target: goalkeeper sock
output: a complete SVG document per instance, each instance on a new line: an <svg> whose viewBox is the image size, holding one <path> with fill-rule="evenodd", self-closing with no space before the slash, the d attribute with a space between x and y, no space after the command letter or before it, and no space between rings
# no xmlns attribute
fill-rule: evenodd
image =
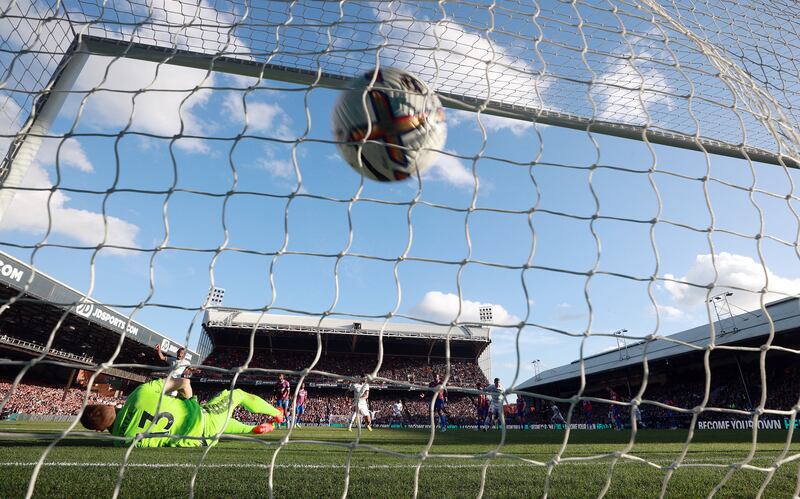
<svg viewBox="0 0 800 499"><path fill-rule="evenodd" d="M229 434L242 434L251 433L255 427L251 425L247 425L236 420L232 418L228 418L228 420L222 433Z"/></svg>
<svg viewBox="0 0 800 499"><path fill-rule="evenodd" d="M259 396L242 391L238 389L234 391L234 402L238 401L244 408L253 413L269 415L274 417L280 414L280 411L268 403Z"/></svg>

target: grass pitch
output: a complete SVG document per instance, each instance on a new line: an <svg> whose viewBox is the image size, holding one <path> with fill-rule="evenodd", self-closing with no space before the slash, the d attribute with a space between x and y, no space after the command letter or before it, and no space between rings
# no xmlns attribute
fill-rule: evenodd
<svg viewBox="0 0 800 499"><path fill-rule="evenodd" d="M358 434L332 428L301 428L294 431L288 444L279 446L288 431L280 430L253 441L224 441L210 450L194 482L195 497L244 497L268 495L270 463L275 455L273 481L274 497L341 497L347 482L349 498L412 497L418 457L430 438L429 430L378 429L361 433L359 443L367 447L352 447ZM561 462L552 469L547 496L557 498L597 497L612 474L607 497L658 497L667 471L652 465L669 466L679 456L687 436L686 431L640 430L632 454L652 464L622 458L612 467L613 457ZM35 497L107 497L112 495L126 450L92 439L92 434L81 432L60 442L49 454L35 484ZM436 434L428 459L423 462L419 475L419 497L477 497L486 454L498 448L500 433L454 430ZM563 431L509 431L501 455L489 459L484 492L485 497L538 497L544 494L548 468L518 459L549 463L561 446ZM697 431L682 466L674 470L666 488L667 497L706 497L737 464L747 458L752 447L750 431ZM191 476L204 451L200 449L134 449L122 476L120 497L184 497L190 494ZM36 462L63 425L0 423L0 498L24 497ZM630 438L629 432L597 431L573 431L562 458L587 458L622 450ZM765 470L737 469L716 497L754 497L769 473ZM769 469L782 452L787 432L761 430L750 465ZM765 491L765 497L791 497L797 488L799 459L779 466ZM792 443L788 456L800 453L800 444ZM350 456L349 482L346 464ZM400 454L391 455L375 449Z"/></svg>

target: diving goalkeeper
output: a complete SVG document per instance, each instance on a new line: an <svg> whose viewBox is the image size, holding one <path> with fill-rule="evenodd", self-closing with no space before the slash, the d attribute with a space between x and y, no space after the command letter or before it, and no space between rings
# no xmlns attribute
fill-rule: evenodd
<svg viewBox="0 0 800 499"><path fill-rule="evenodd" d="M168 378L154 380L139 386L129 395L125 404L119 411L108 405L87 405L80 420L82 425L88 429L100 432L107 430L114 436L126 437L126 441L116 441L116 445L128 445L136 439L136 447L194 447L214 445L218 439L212 438L220 433L229 434L263 434L273 431L271 422L253 426L244 424L232 418L233 410L240 405L252 413L265 414L273 417L275 422L284 421L284 414L259 397L239 389L222 391L202 406L192 395L190 380L185 378ZM166 395L177 390L179 397Z"/></svg>

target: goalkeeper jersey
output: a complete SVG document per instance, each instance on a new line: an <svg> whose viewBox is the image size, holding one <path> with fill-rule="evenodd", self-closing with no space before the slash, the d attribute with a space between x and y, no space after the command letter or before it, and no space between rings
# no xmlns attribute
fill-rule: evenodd
<svg viewBox="0 0 800 499"><path fill-rule="evenodd" d="M147 437L137 442L137 447L195 447L203 445L203 440L170 437L166 435L203 437L203 416L201 407L195 399L185 400L163 394L165 379L157 379L139 386L129 395L125 404L117 415L111 431L112 435L129 437L126 442L116 442L120 445L128 445L137 434L148 433Z"/></svg>

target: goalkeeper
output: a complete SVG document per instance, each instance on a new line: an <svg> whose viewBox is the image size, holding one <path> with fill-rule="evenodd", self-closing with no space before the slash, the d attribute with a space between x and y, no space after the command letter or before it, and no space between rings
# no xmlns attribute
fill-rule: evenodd
<svg viewBox="0 0 800 499"><path fill-rule="evenodd" d="M87 405L80 420L82 425L88 429L100 432L107 430L114 436L126 437L125 441L116 441L116 445L128 445L135 440L137 447L194 447L214 445L217 440L215 436L220 433L229 434L264 434L274 430L271 422L253 426L244 424L232 418L233 410L240 405L250 412L272 416L276 422L284 421L284 414L259 397L239 389L222 391L202 406L192 395L190 380L185 378L167 378L154 380L139 386L129 395L125 404L119 411L108 405ZM179 397L173 397L166 394L177 390Z"/></svg>

